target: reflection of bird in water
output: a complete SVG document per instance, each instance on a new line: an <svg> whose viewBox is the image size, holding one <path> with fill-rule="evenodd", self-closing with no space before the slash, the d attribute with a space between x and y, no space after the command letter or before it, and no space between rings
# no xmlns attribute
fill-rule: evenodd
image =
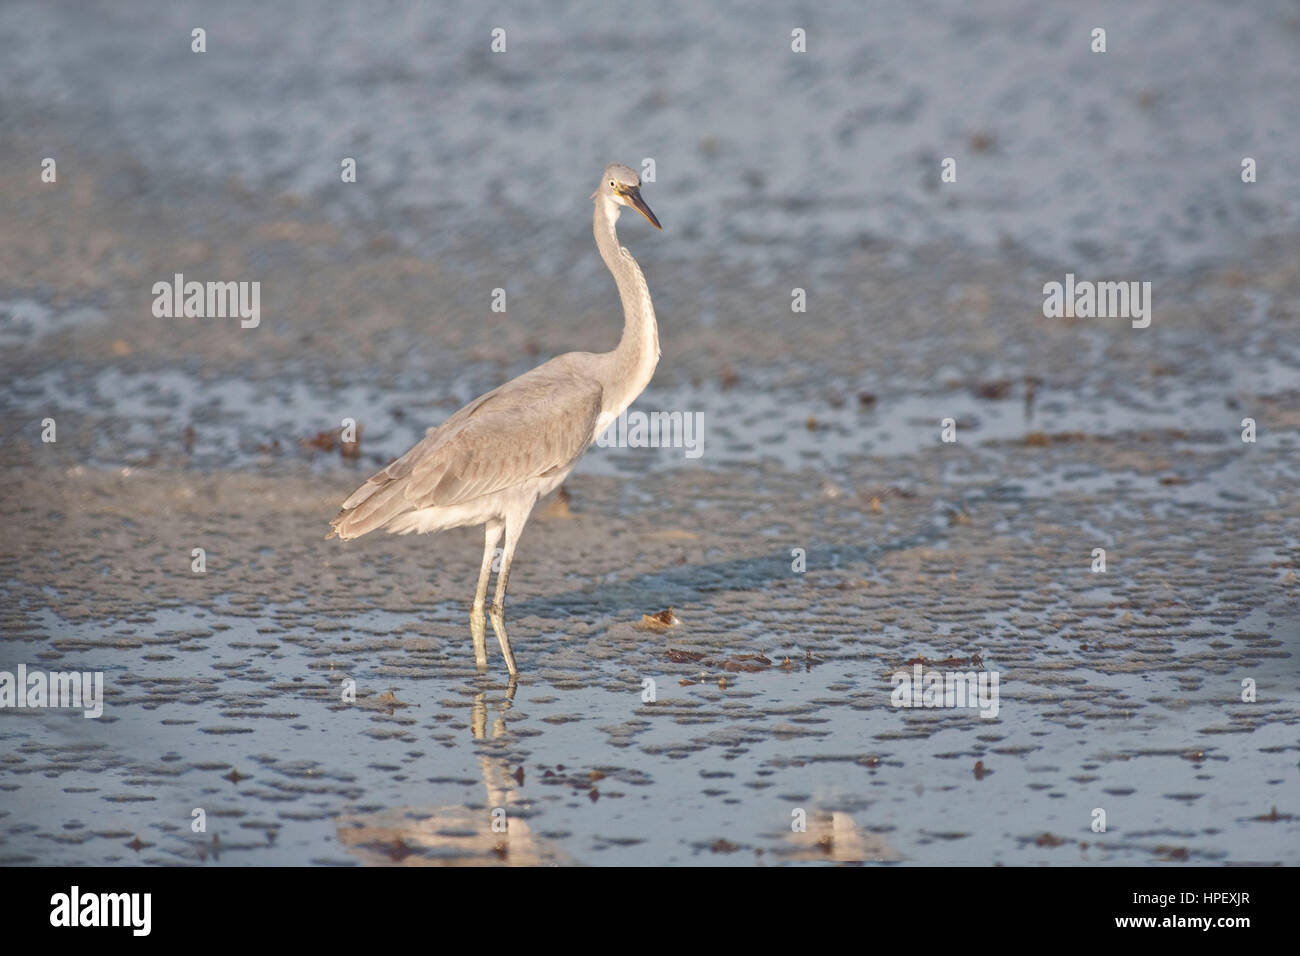
<svg viewBox="0 0 1300 956"><path fill-rule="evenodd" d="M782 861L873 862L895 862L903 857L883 837L860 830L850 814L840 811L827 813L809 813L806 832L789 832L785 834L789 847L774 850L772 854Z"/></svg>
<svg viewBox="0 0 1300 956"><path fill-rule="evenodd" d="M478 810L461 805L438 807L397 807L373 813L341 816L337 822L338 841L363 862L373 865L430 866L515 866L572 865L575 861L560 848L537 836L523 819L509 810L517 803L518 784L501 758L479 755L480 772L487 791L487 807ZM473 700L471 727L475 740L488 737L486 697L480 692ZM505 706L493 725L490 737L498 738L506 735L504 711L509 709L510 691Z"/></svg>
<svg viewBox="0 0 1300 956"><path fill-rule="evenodd" d="M632 207L659 229L659 222L639 194L640 179L632 168L611 163L592 197L595 207L593 228L598 249L616 282L626 316L618 348L606 353L573 352L553 359L469 403L348 497L331 523L334 535L346 540L383 528L394 533L430 533L461 526L486 525L486 536L482 563L470 621L477 667L486 669L484 604L496 545L505 536L494 601L487 611L511 676L518 672L504 625L504 600L515 546L536 502L563 482L587 448L648 385L659 359L657 325L646 281L636 261L619 243L614 225L623 207Z"/></svg>

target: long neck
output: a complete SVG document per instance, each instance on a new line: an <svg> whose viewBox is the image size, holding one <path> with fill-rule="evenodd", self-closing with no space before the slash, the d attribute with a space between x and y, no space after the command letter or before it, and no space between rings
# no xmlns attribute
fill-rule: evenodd
<svg viewBox="0 0 1300 956"><path fill-rule="evenodd" d="M660 354L656 319L647 284L640 268L627 250L620 247L615 229L616 211L612 216L607 202L599 200L595 204L593 230L598 248L617 285L625 314L625 322L621 339L616 349L607 355L610 361L608 379L604 384L606 396L606 411L620 412L644 389L653 375Z"/></svg>

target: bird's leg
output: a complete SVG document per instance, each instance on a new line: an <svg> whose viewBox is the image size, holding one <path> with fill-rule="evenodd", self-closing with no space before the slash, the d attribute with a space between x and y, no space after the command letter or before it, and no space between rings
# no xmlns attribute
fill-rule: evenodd
<svg viewBox="0 0 1300 956"><path fill-rule="evenodd" d="M486 522L484 554L474 600L471 610L470 624L475 656L476 665L481 671L487 668L485 603L495 550L504 529L504 522L496 520Z"/></svg>
<svg viewBox="0 0 1300 956"><path fill-rule="evenodd" d="M517 673L517 669L504 624L504 602L514 551L522 528L507 523L503 556L497 579L495 598L488 612L510 674L513 678Z"/></svg>

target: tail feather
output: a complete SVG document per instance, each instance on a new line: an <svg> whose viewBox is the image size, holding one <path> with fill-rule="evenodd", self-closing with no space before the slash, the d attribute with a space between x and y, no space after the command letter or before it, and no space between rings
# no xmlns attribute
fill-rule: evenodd
<svg viewBox="0 0 1300 956"><path fill-rule="evenodd" d="M368 480L349 496L340 507L345 511L355 508L374 495L377 491L391 486L392 480L384 471Z"/></svg>
<svg viewBox="0 0 1300 956"><path fill-rule="evenodd" d="M346 506L331 522L333 530L326 538L335 535L345 540L358 537L383 526L393 519L410 510L410 504L403 494L403 482L392 481L382 486L376 486L356 504L351 507ZM358 497L355 493L349 501Z"/></svg>

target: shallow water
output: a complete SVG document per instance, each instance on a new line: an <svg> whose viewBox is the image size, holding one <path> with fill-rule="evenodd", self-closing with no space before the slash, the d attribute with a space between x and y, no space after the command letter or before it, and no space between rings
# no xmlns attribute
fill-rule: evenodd
<svg viewBox="0 0 1300 956"><path fill-rule="evenodd" d="M672 2L639 12L635 44L602 6L526 6L509 15L510 53L491 58L485 14L389 5L366 17L340 6L231 4L202 16L212 52L196 60L186 39L199 14L184 4L85 13L78 4L6 4L0 12L0 162L15 170L55 151L62 185L8 178L0 189L0 442L9 526L0 553L0 668L102 671L105 713L0 709L0 863L261 864L1163 864L1300 863L1300 566L1300 269L1294 129L1298 22L1285 5L1257 7L1251 29L1225 4L1089 5L1067 13L1009 1L975 15L925 3L815 14L807 61L790 61L785 10L749 5L745 16ZM702 414L702 455L671 448L594 448L523 536L506 611L522 677L511 686L493 646L488 676L475 673L466 620L481 534L321 540L343 496L461 404L556 352L613 346L618 302L591 244L586 197L601 163L646 155L659 165L645 192L667 231L624 222L621 237L643 264L661 317L662 365L634 409ZM1042 285L1070 273L1154 281L1153 324L1043 318ZM150 287L175 274L263 281L263 324L152 318ZM920 657L947 671L999 674L998 712L893 707L891 676ZM311 444L348 416L363 426L358 462ZM937 191L925 171L955 151L961 192ZM1259 155L1261 178L1245 195L1236 168L1244 149ZM1107 25L1113 52L1093 60L1085 41L1095 23ZM643 616L672 607L681 624L666 631L638 628ZM337 188L338 156L358 154L357 187ZM807 287L809 312L789 311L793 286ZM497 286L509 288L509 312L487 310ZM57 443L39 440L44 418L58 421Z"/></svg>
<svg viewBox="0 0 1300 956"><path fill-rule="evenodd" d="M1295 230L1300 213L1293 170L1300 91L1295 55L1300 23L1286 2L1254 4L1247 18L1231 4L1091 2L1058 9L1026 0L1000 0L971 11L960 5L893 0L866 8L847 3L797 13L778 3L712 6L677 0L639 11L634 25L601 3L526 3L495 13L470 3L349 5L239 2L199 11L182 3L145 3L81 16L78 4L11 3L0 14L10 116L66 120L106 151L125 150L168 184L143 187L158 198L226 179L303 194L336 222L381 221L422 251L453 256L467 248L467 231L488 246L566 263L568 249L535 240L541 223L569 222L582 212L597 157L655 158L659 215L676 230L678 254L730 247L747 264L785 249L801 262L824 260L838 244L884 239L913 246L947 238L993 248L1008 242L1031 255L1071 261L1117 275L1185 265L1237 251L1257 237ZM1242 155L1256 156L1262 171L1246 198L1238 173ZM944 156L958 158L957 190L933 187ZM342 156L360 158L358 189L338 187ZM190 53L188 33L200 24L209 32L209 54ZM808 30L808 54L791 54L790 31ZM1108 29L1108 52L1090 52L1091 30ZM489 53L492 28L506 29L507 52Z"/></svg>

